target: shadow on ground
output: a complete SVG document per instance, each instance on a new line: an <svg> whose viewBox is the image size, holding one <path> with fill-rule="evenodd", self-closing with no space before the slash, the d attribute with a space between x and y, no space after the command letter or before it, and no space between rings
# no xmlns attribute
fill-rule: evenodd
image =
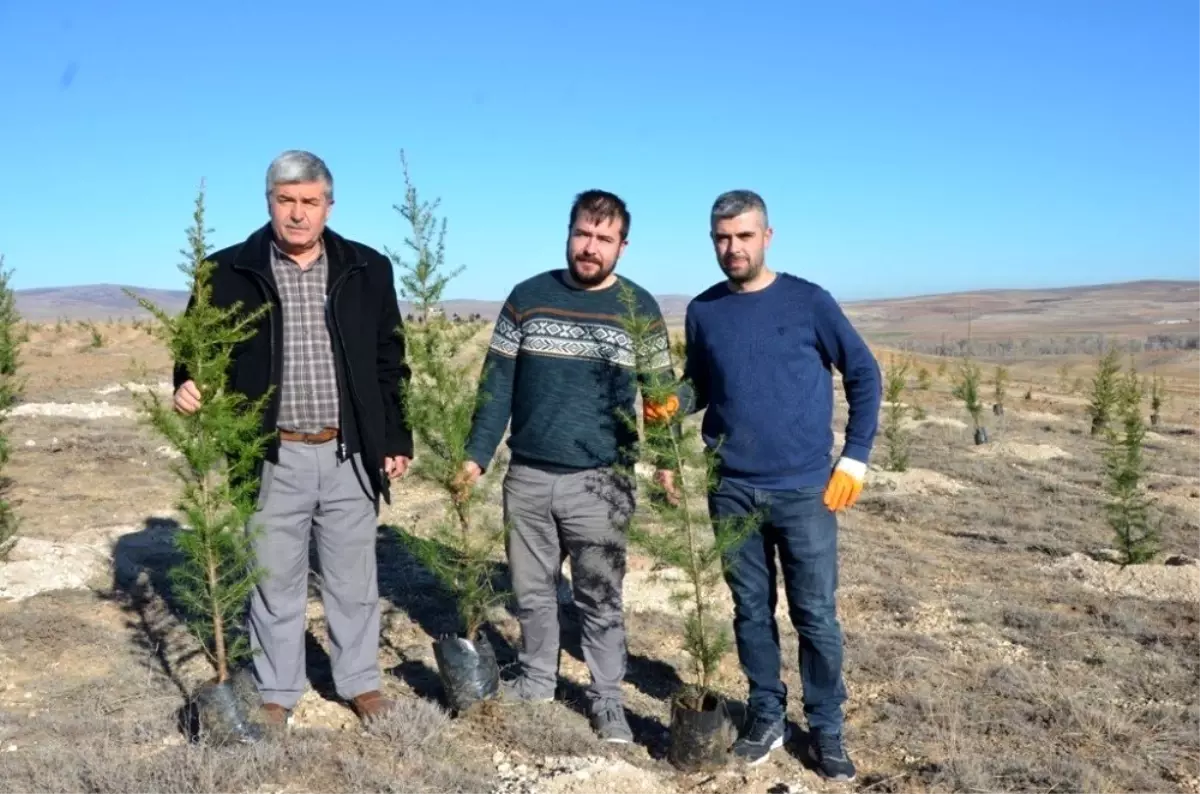
<svg viewBox="0 0 1200 794"><path fill-rule="evenodd" d="M432 639L456 634L459 624L452 596L405 546L396 527L382 524L377 541L381 596L390 601L395 609L406 614ZM671 665L635 654L628 654L626 680L648 696L660 700L667 699L682 683ZM436 669L417 657L419 650L390 647L401 661L391 671L420 696L445 702L439 675ZM653 757L665 757L669 729L658 719L635 712L627 705L627 715L637 743L645 746ZM560 651L583 662L579 613L575 605L559 601ZM517 649L491 625L485 625L483 631L494 650L504 678L516 675ZM556 697L582 716L588 716L586 688L559 675ZM496 563L492 587L501 592L511 592L511 573L506 563ZM516 610L510 599L506 607L515 618Z"/></svg>

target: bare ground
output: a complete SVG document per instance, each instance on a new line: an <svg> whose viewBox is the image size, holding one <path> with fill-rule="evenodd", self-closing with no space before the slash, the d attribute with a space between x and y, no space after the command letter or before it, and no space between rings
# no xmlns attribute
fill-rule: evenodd
<svg viewBox="0 0 1200 794"><path fill-rule="evenodd" d="M911 425L915 443L909 472L873 471L861 503L843 519L840 612L846 637L848 741L861 773L854 785L825 784L801 763L797 746L752 770L732 766L714 775L679 775L664 760L671 693L687 675L679 617L666 607L661 582L647 559L632 555L626 596L630 663L625 690L637 744L617 749L595 742L580 705L587 682L573 609L564 605L564 648L559 702L531 708L485 708L452 720L444 713L430 640L454 625L454 614L430 577L395 541L396 528L419 532L438 506L435 493L408 481L381 520L379 548L386 616L382 657L386 690L402 700L406 712L377 732L366 734L332 693L319 596L313 589L309 643L310 687L286 738L248 749L208 749L186 743L177 717L187 693L210 673L161 594L172 555L174 489L161 442L128 417L72 418L34 410L9 420L15 453L10 466L27 553L0 571L0 592L15 566L41 562L35 578L52 587L71 560L91 559L90 575L22 600L0 600L0 791L707 791L1200 791L1200 565L1163 563L1170 554L1196 555L1200 516L1200 447L1192 403L1176 400L1149 441L1150 489L1163 530L1164 555L1154 564L1126 570L1102 560L1112 541L1104 520L1101 463L1079 401L1043 381L1029 402L1012 386L1006 417L987 416L992 443L976 448L942 378L931 391L910 394L929 414ZM121 348L89 348L90 330L43 328L26 353L29 404L100 403L131 410L135 403L124 383L157 384L169 377L164 356L143 333L102 328ZM791 716L802 727L796 638L782 596L779 614ZM512 662L519 631L509 610L499 608L491 637L503 665ZM739 710L744 682L733 654L725 660L719 683ZM134 360L151 363L145 375L129 369Z"/></svg>

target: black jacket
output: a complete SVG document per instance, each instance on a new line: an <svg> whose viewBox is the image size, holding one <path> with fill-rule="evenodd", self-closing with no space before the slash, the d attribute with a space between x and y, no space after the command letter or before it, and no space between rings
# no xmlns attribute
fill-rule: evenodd
<svg viewBox="0 0 1200 794"><path fill-rule="evenodd" d="M385 456L413 456L413 438L402 411L400 387L410 376L391 262L376 250L326 229L323 238L329 269L326 305L326 316L335 356L340 389L339 455L346 458L358 451L375 494L390 502L388 479L383 469ZM215 263L211 283L213 304L224 308L240 302L245 310L253 311L268 300L273 308L264 314L257 333L233 352L229 386L254 401L273 386L273 392L263 419L264 432L275 433L282 373L283 316L270 258L271 228L268 223L240 243L220 250L208 258ZM183 365L176 364L174 374L175 389L190 378ZM277 435L266 450L266 459L277 463L279 444Z"/></svg>

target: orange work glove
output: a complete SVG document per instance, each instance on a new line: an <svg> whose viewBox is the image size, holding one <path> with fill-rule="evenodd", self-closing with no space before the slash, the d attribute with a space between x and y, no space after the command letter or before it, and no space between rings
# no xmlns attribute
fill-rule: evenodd
<svg viewBox="0 0 1200 794"><path fill-rule="evenodd" d="M831 476L824 494L824 504L830 510L836 512L852 507L857 500L863 488L866 469L866 464L849 458L841 457Z"/></svg>
<svg viewBox="0 0 1200 794"><path fill-rule="evenodd" d="M645 399L643 406L643 417L644 421L654 423L667 421L677 413L680 404L678 397L673 394L663 403L655 403Z"/></svg>

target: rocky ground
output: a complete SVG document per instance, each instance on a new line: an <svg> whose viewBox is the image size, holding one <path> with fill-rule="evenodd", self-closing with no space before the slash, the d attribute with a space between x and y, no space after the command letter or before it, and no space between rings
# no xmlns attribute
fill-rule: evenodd
<svg viewBox="0 0 1200 794"><path fill-rule="evenodd" d="M945 378L907 396L927 417L907 422L915 443L908 472L872 471L862 502L842 520L840 612L846 636L848 742L861 774L854 784L826 784L803 764L798 743L751 770L732 765L715 773L682 775L665 761L670 694L687 676L679 616L666 601L672 575L632 554L625 597L630 649L626 696L637 742L622 749L595 742L580 705L587 678L572 606L563 603L564 647L559 701L537 707L484 707L454 719L444 709L430 642L456 620L433 579L396 541L397 530L422 533L440 508L435 492L407 480L381 518L379 553L386 613L382 654L386 691L402 700L403 713L367 734L331 692L321 605L315 585L310 605L310 685L286 738L250 748L217 749L188 745L177 719L186 695L211 672L162 595L177 525L169 448L136 422L136 396L169 391L166 355L139 329L107 326L97 347L89 329L45 327L34 332L24 355L28 380L25 400L7 421L14 452L9 469L23 534L9 563L0 565L0 791L300 791L697 792L1048 790L1200 791L1200 644L1197 640L1200 567L1194 564L1200 520L1200 423L1192 383L1184 383L1146 445L1151 489L1164 551L1152 564L1123 568L1113 563L1105 517L1098 442L1088 436L1080 398L1039 380L1029 401L1011 395L1005 417L987 416L991 443L977 447ZM802 729L796 641L781 593L779 615L792 720ZM492 640L502 664L512 663L519 631L508 608L494 613ZM733 654L724 662L718 684L740 712L744 682Z"/></svg>

